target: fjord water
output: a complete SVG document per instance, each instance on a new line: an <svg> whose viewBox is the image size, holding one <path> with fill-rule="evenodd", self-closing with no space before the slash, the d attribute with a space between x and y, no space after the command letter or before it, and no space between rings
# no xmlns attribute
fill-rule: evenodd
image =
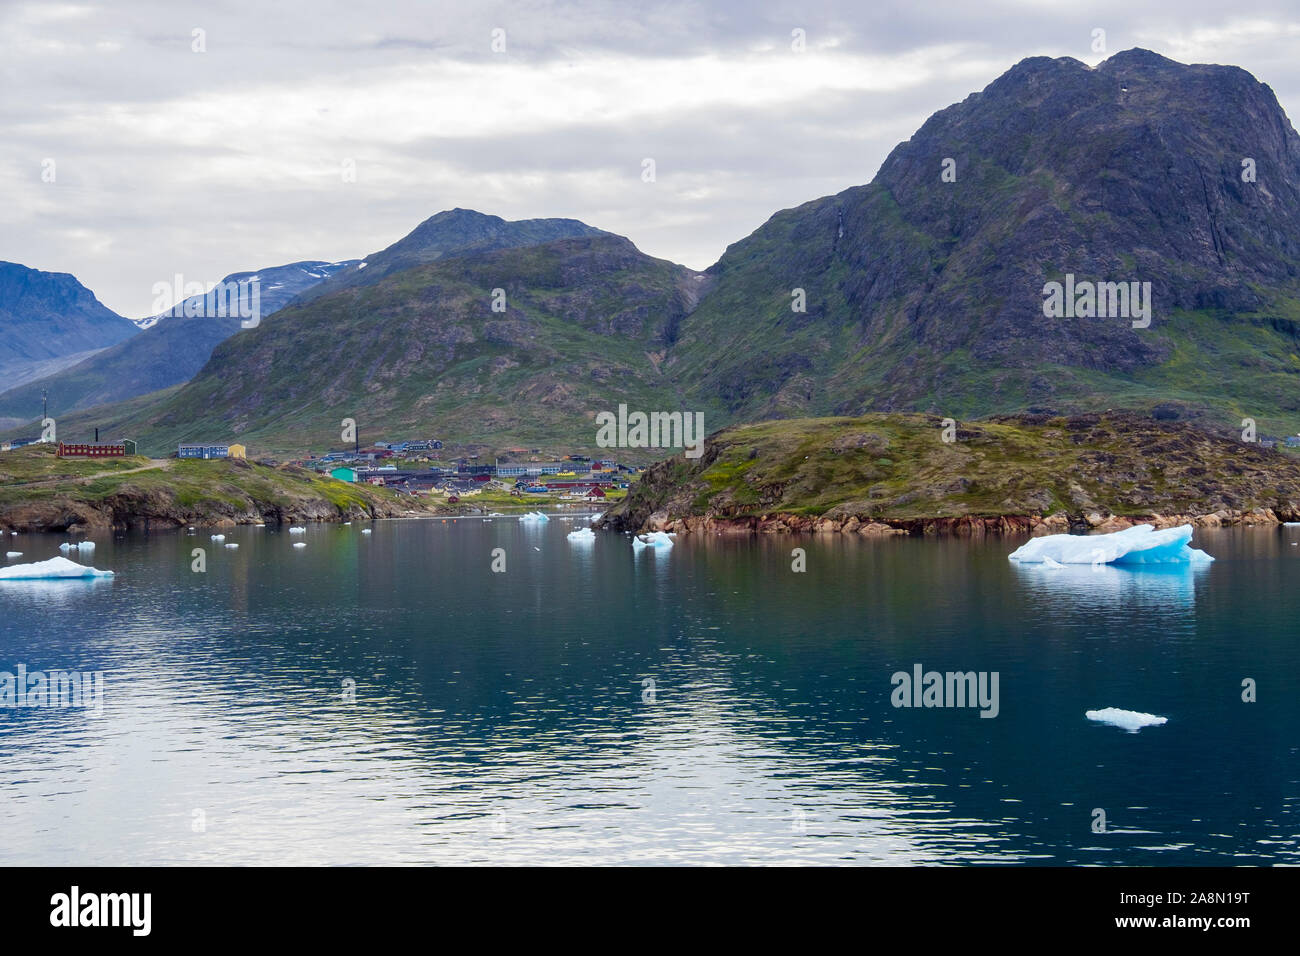
<svg viewBox="0 0 1300 956"><path fill-rule="evenodd" d="M117 572L111 581L0 584L0 668L104 670L104 710L0 709L0 864L334 863L814 863L1259 864L1300 862L1300 641L1300 528L1198 531L1193 542L1219 559L1208 567L1166 570L1020 568L1005 560L1019 540L681 537L671 550L634 552L626 535L602 534L585 546L565 539L577 520L534 525L504 518L338 525L308 525L305 536L270 527L228 530L224 549L206 534L101 535L91 563ZM998 716L982 719L977 708L893 708L891 674L923 669L999 672ZM1084 711L1110 707L1167 715L1169 723L1133 733L1085 720ZM28 562L58 554L54 535L9 538ZM191 571L193 548L207 549L207 572ZM1257 681L1258 702L1242 702L1242 679ZM792 548L806 549L807 571L792 572ZM506 572L491 571L494 548L505 549ZM1105 810L1106 832L1094 832L1095 810Z"/></svg>

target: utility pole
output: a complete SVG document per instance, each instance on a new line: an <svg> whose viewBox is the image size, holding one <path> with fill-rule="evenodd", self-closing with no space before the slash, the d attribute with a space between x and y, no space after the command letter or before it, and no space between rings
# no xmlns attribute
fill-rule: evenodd
<svg viewBox="0 0 1300 956"><path fill-rule="evenodd" d="M42 394L43 410L42 421L48 418L47 393L47 389L42 388Z"/></svg>

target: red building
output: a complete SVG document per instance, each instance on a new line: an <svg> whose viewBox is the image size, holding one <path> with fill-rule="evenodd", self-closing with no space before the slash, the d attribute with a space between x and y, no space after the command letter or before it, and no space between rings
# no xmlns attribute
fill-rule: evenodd
<svg viewBox="0 0 1300 956"><path fill-rule="evenodd" d="M125 444L93 443L81 443L67 444L59 441L57 453L58 457L124 457L126 453Z"/></svg>

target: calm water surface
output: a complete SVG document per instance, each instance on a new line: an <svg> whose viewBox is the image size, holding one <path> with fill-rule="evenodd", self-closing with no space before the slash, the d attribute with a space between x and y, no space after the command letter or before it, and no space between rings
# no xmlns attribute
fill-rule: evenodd
<svg viewBox="0 0 1300 956"><path fill-rule="evenodd" d="M578 520L532 525L502 518L309 525L305 536L270 527L227 531L237 550L215 546L207 534L101 535L91 563L117 573L106 582L0 583L0 670L72 668L105 672L103 715L72 709L0 709L0 864L779 863L1300 864L1300 546L1300 528L1199 531L1193 543L1219 558L1207 568L1175 572L1020 568L1005 560L1016 540L859 540L850 536L681 539L671 551L634 553L627 536L606 534L583 546L565 539ZM999 672L999 715L983 720L975 708L894 709L892 673L924 669ZM1160 714L1169 722L1134 734L1085 720L1084 711L1108 707ZM8 537L24 563L57 555L58 536ZM207 573L191 572L192 548L207 549ZM793 547L807 549L807 572L791 571ZM1242 702L1242 679L1258 681L1258 702ZM506 573L491 572L494 548L505 549ZM1093 832L1094 808L1106 811L1107 833Z"/></svg>

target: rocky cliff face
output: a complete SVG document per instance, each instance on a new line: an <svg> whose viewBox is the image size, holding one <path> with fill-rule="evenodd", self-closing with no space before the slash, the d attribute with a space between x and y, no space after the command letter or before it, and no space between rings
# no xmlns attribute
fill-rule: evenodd
<svg viewBox="0 0 1300 956"><path fill-rule="evenodd" d="M1193 404L1238 404L1259 416L1296 417L1300 368L1293 358L1300 335L1300 141L1269 88L1238 68L1179 64L1145 51L1132 49L1091 68L1073 59L1033 58L1020 63L981 92L936 114L892 152L871 184L779 213L752 235L731 247L713 270L718 286L686 324L672 361L697 400L744 419L803 414L851 414L874 408L929 410L961 416L1027 408L1150 403L1177 386ZM1081 280L1151 283L1151 327L1135 329L1127 318L1045 318L1042 287L1069 274ZM805 290L807 312L791 311L791 291Z"/></svg>

